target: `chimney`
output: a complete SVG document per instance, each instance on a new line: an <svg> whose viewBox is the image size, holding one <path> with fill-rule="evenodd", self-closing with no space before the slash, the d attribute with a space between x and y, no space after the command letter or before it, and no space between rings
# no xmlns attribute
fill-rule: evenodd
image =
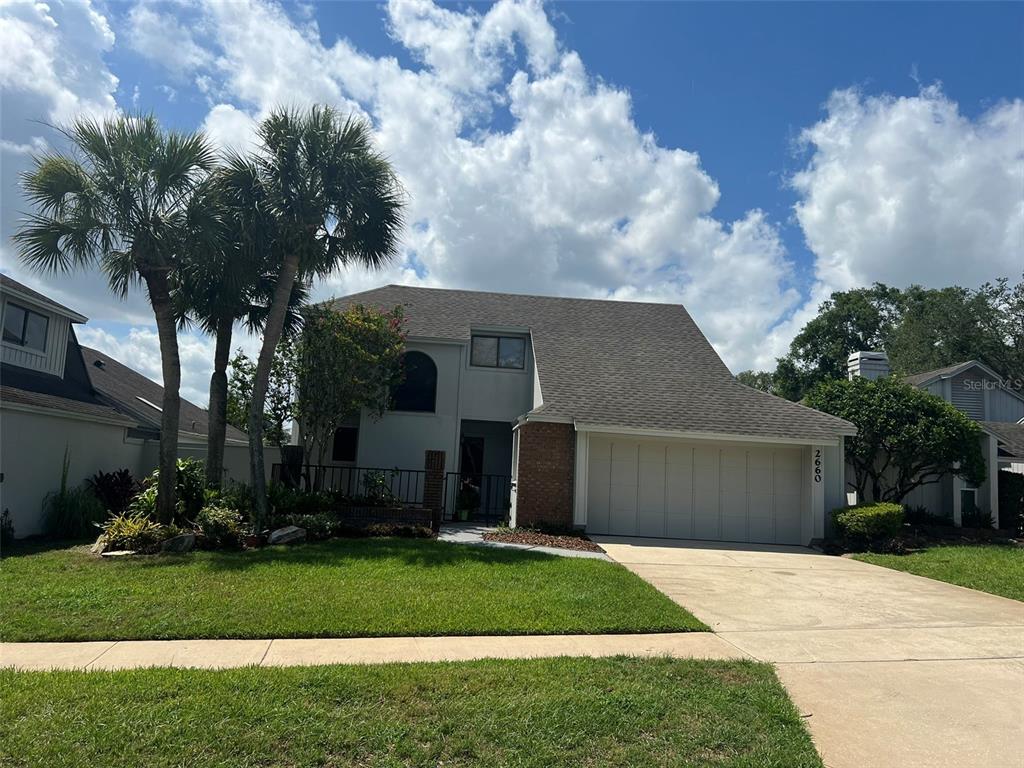
<svg viewBox="0 0 1024 768"><path fill-rule="evenodd" d="M874 351L858 351L850 354L848 358L848 377L852 380L856 375L871 380L876 380L890 374L890 369L887 356L884 352Z"/></svg>

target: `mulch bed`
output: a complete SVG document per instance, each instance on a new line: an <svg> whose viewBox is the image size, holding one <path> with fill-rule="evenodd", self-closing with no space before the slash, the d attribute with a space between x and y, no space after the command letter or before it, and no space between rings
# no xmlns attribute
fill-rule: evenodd
<svg viewBox="0 0 1024 768"><path fill-rule="evenodd" d="M581 551L604 552L599 546L582 535L565 534L561 535L549 534L536 531L516 529L509 529L500 531L484 533L482 539L489 541L551 547Z"/></svg>

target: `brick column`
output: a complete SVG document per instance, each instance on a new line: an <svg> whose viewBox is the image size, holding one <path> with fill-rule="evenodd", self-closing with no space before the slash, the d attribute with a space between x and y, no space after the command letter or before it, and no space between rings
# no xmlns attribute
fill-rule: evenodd
<svg viewBox="0 0 1024 768"><path fill-rule="evenodd" d="M425 474L423 500L423 506L431 511L432 527L435 532L439 529L444 502L444 490L445 476L444 472L446 455L444 451L438 450L426 450L425 455L425 460L424 464Z"/></svg>
<svg viewBox="0 0 1024 768"><path fill-rule="evenodd" d="M575 430L572 424L543 422L527 422L519 427L519 454L517 468L516 525L522 527L536 526L557 529L571 529L573 524L573 505L575 466Z"/></svg>

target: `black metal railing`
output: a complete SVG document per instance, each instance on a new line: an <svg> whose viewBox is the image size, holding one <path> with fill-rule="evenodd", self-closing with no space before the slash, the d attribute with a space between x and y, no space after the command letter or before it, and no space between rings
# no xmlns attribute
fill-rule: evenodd
<svg viewBox="0 0 1024 768"><path fill-rule="evenodd" d="M450 472L445 475L445 485L443 519L447 521L471 521L492 524L508 521L511 503L511 476L505 475Z"/></svg>
<svg viewBox="0 0 1024 768"><path fill-rule="evenodd" d="M328 491L343 494L351 499L368 498L376 499L389 498L402 505L422 505L426 475L425 470L413 470L333 465L289 464L273 464L271 474L272 480L290 487L310 491Z"/></svg>

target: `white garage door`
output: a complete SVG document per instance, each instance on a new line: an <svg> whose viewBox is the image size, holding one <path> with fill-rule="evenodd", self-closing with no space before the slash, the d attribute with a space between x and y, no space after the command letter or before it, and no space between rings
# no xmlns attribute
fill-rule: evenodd
<svg viewBox="0 0 1024 768"><path fill-rule="evenodd" d="M628 437L591 435L589 440L587 490L587 532L617 535L684 538L749 542L796 544L804 543L800 524L809 501L804 494L804 457L801 447L653 441Z"/></svg>

